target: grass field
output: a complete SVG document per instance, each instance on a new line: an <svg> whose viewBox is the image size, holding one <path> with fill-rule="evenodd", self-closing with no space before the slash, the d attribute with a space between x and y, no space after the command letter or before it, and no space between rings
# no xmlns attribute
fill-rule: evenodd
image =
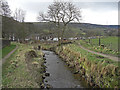
<svg viewBox="0 0 120 90"><path fill-rule="evenodd" d="M110 59L102 57L103 56L96 55L86 51L86 50L81 49L78 45L72 44L68 45L65 47L71 50L70 51L78 53L82 56L80 57L87 58L89 61L94 62L98 62L96 63L105 61L105 63L102 65L106 65L112 63L110 64L113 64L117 66L118 66L118 62L110 60ZM106 62L109 61L110 63L109 63Z"/></svg>
<svg viewBox="0 0 120 90"><path fill-rule="evenodd" d="M1 51L0 49L0 53L3 53L1 54L0 54L0 58L3 58L10 52L14 49L15 49L16 45L12 44L9 46L4 47Z"/></svg>
<svg viewBox="0 0 120 90"><path fill-rule="evenodd" d="M77 41L78 43L79 41L81 45L85 47L94 51L100 52L103 53L112 55L117 56L119 55L118 46L119 48L118 43L118 37L104 37L100 39L101 45L104 45L104 48L100 46L99 45L99 38L94 39L90 39L90 43L89 44L89 39Z"/></svg>

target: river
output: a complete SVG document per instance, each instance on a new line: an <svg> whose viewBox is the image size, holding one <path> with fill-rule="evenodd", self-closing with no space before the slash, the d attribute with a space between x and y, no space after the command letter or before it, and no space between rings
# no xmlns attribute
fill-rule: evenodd
<svg viewBox="0 0 120 90"><path fill-rule="evenodd" d="M43 51L45 54L46 62L45 66L47 67L46 70L47 73L50 73L50 76L45 78L44 82L45 81L48 82L44 84L48 84L50 85L54 88L83 88L88 86L84 84L82 80L81 81L76 78L75 77L73 73L69 69L65 63L65 62L62 61L61 58L58 57L54 52L50 51L44 51L43 49Z"/></svg>

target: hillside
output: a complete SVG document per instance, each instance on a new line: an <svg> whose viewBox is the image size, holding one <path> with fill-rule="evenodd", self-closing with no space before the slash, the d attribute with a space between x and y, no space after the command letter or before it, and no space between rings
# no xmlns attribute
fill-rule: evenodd
<svg viewBox="0 0 120 90"><path fill-rule="evenodd" d="M13 18L2 17L2 36L3 38L6 37L6 39L10 37L12 38L13 36L17 39L22 39L36 36L36 35L40 37L41 38L48 37L52 36L50 37L57 37L59 31L58 31L53 23L39 22L27 22L21 23L14 20L13 19ZM67 26L64 36L65 38L74 37L82 37L99 36L117 36L118 34L118 26L116 25L101 25L86 23L71 23Z"/></svg>
<svg viewBox="0 0 120 90"><path fill-rule="evenodd" d="M86 23L70 23L67 28L66 32L65 33L65 37L69 37L74 36L72 37L79 36L96 36L100 35L105 36L116 36L118 32L118 25L101 25ZM54 26L56 25L46 23L44 22L35 22L33 23L36 28L36 32L48 33L52 33L56 36L55 32L58 31L54 29L56 28Z"/></svg>

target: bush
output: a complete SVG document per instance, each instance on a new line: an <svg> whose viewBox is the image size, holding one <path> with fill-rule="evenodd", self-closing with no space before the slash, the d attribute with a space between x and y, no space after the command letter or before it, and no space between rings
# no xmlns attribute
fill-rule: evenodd
<svg viewBox="0 0 120 90"><path fill-rule="evenodd" d="M33 50L32 50L28 52L24 55L29 58L33 58L37 57L37 55L35 51Z"/></svg>

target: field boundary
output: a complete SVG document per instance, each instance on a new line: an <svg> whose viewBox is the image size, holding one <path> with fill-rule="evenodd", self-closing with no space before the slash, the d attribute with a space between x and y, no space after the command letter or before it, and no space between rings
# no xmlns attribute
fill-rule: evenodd
<svg viewBox="0 0 120 90"><path fill-rule="evenodd" d="M81 48L91 53L103 56L104 57L108 58L115 61L119 61L119 58L114 56L108 55L101 53L90 50L84 47L79 43L78 44L80 47Z"/></svg>

